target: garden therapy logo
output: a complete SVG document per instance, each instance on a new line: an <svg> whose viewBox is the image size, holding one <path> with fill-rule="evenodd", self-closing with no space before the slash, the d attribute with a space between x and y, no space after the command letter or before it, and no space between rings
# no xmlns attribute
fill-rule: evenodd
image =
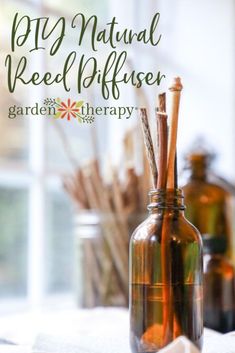
<svg viewBox="0 0 235 353"><path fill-rule="evenodd" d="M66 99L56 98L46 98L41 105L38 102L31 106L22 106L14 105L9 107L8 112L8 118L12 119L25 117L34 118L44 117L46 118L61 119L70 122L75 121L79 123L85 123L90 124L94 122L96 117L111 117L119 119L130 119L134 115L134 111L138 110L138 108L133 106L93 106L89 103L82 100L75 100L70 98Z"/></svg>
<svg viewBox="0 0 235 353"><path fill-rule="evenodd" d="M81 112L81 107L82 107L84 103L85 102L81 100L79 101L74 101L69 98L68 97L67 101L63 101L59 98L55 99L50 98L46 98L44 101L44 105L47 106L51 107L55 107L55 111L54 118L57 119L65 119L69 121L70 121L75 118L79 123L90 123L94 122L95 118L94 116L83 115Z"/></svg>

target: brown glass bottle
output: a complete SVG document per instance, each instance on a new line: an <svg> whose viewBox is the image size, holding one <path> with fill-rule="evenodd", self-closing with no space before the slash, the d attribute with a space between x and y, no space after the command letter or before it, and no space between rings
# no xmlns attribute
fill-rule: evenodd
<svg viewBox="0 0 235 353"><path fill-rule="evenodd" d="M215 239L204 239L204 294L205 292L204 300L204 323L206 327L210 328L223 333L235 330L235 269L226 257L224 253L226 249L226 244L223 238L219 238Z"/></svg>
<svg viewBox="0 0 235 353"><path fill-rule="evenodd" d="M149 216L133 233L130 243L130 345L133 353L139 352L143 353L156 352L180 335L186 335L200 350L202 345L203 329L202 286L202 246L199 232L185 218L182 191L178 190L156 190L150 192Z"/></svg>
<svg viewBox="0 0 235 353"><path fill-rule="evenodd" d="M187 205L186 214L187 219L200 231L202 238L206 237L208 238L221 237L225 239L227 251L231 253L231 229L228 215L229 211L228 202L229 204L229 193L220 186L210 182L207 176L207 170L210 159L210 155L203 153L193 153L188 158L189 166L191 170L191 174L189 182L183 187L185 198L185 204Z"/></svg>

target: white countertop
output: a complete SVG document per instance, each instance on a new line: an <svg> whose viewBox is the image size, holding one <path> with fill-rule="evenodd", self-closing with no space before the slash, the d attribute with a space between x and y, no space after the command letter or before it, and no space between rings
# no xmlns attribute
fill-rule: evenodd
<svg viewBox="0 0 235 353"><path fill-rule="evenodd" d="M0 345L0 353L71 353L130 353L128 336L129 334L129 323L128 312L126 309L110 308L95 308L97 309L79 310L70 310L61 312L29 313L5 316L0 319L0 339L5 339L17 345ZM210 330L205 329L203 353L235 353L235 332L227 335L223 335ZM180 353L186 352L190 353L196 351L189 348L185 348L184 342L178 342L179 350ZM172 350L165 351L177 353L176 345Z"/></svg>

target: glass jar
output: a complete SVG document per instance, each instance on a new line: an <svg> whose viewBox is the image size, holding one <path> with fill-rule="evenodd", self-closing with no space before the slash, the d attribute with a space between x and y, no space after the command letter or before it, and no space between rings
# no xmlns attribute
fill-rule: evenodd
<svg viewBox="0 0 235 353"><path fill-rule="evenodd" d="M204 322L205 326L220 332L225 333L235 330L235 269L225 255L226 248L226 244L223 238L217 238L215 239L204 239L204 290L205 294L204 303Z"/></svg>
<svg viewBox="0 0 235 353"><path fill-rule="evenodd" d="M231 212L230 207L231 195L223 188L215 183L210 182L208 179L208 168L211 160L211 156L205 152L192 153L188 158L188 162L191 173L188 183L183 188L185 198L185 202L187 206L186 215L187 219L200 231L202 238L206 237L207 238L223 237L226 242L226 250L229 257L232 255L232 230L231 221L229 216Z"/></svg>
<svg viewBox="0 0 235 353"><path fill-rule="evenodd" d="M200 234L184 217L184 208L182 190L154 190L150 192L149 216L133 233L130 243L130 342L133 353L142 353L156 352L165 346L178 336L183 335L190 339L200 350L202 345L203 329L202 284L202 246Z"/></svg>
<svg viewBox="0 0 235 353"><path fill-rule="evenodd" d="M119 278L117 275L117 268L115 268L112 255L108 244L104 235L104 230L102 227L103 221L108 222L111 216L107 214L101 214L95 211L90 210L88 211L80 211L76 217L75 240L76 253L75 278L75 284L76 300L79 307L113 306L127 306L127 297L120 288ZM118 255L118 248L117 250L117 257Z"/></svg>

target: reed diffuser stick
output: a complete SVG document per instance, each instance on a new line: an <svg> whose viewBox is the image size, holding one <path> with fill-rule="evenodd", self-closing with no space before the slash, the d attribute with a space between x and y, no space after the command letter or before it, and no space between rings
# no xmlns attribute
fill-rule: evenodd
<svg viewBox="0 0 235 353"><path fill-rule="evenodd" d="M164 345L172 339L172 332L173 328L172 321L173 316L172 309L171 281L170 251L170 244L169 240L170 226L168 216L163 210L162 228L161 233L161 259L162 273L163 293L162 291L163 299L163 330L162 328ZM158 140L159 144L158 149L158 181L157 185L158 189L166 189L167 167L168 136L167 120L166 109L166 101L165 94L161 94L158 96L159 106L157 112L158 134Z"/></svg>
<svg viewBox="0 0 235 353"><path fill-rule="evenodd" d="M166 94L165 92L158 95L158 111L164 113L166 113Z"/></svg>
<svg viewBox="0 0 235 353"><path fill-rule="evenodd" d="M177 148L175 154L174 170L174 188L177 189L178 187L178 171L177 156Z"/></svg>
<svg viewBox="0 0 235 353"><path fill-rule="evenodd" d="M162 111L158 111L157 114L158 136L159 145L158 150L158 175L157 188L160 189L164 189L166 186L167 166L167 162L168 138L167 133L168 135L167 120L167 115Z"/></svg>
<svg viewBox="0 0 235 353"><path fill-rule="evenodd" d="M144 141L146 149L147 156L149 163L152 175L153 183L153 187L157 189L157 184L158 174L157 167L155 159L155 155L153 145L150 129L148 121L146 109L142 108L141 107L140 111L143 133L144 137Z"/></svg>
<svg viewBox="0 0 235 353"><path fill-rule="evenodd" d="M178 124L178 119L179 109L180 97L181 91L183 87L181 83L180 77L176 77L172 85L169 89L172 93L172 102L171 121L169 137L169 151L168 155L167 174L167 189L174 189L175 183L174 167L175 163L176 147L177 136Z"/></svg>
<svg viewBox="0 0 235 353"><path fill-rule="evenodd" d="M170 230L172 225L172 222L171 218L168 214L163 216L162 235L162 254L167 260L163 261L163 277L166 285L169 289L165 291L165 295L167 295L168 309L163 311L163 315L166 315L163 318L163 322L164 342L165 344L174 338L173 333L174 331L173 322L175 322L175 327L178 328L179 326L178 322L177 317L174 312L175 308L173 304L174 289L172 293L171 286L173 276L172 267L172 263L173 259L171 249L171 242L167 235L170 234ZM180 78L176 78L169 90L173 93L171 119L169 138L169 149L168 153L167 174L167 182L166 189L175 189L177 186L177 172L176 147L177 141L178 119L179 112L180 94L183 87L181 83Z"/></svg>
<svg viewBox="0 0 235 353"><path fill-rule="evenodd" d="M157 123L157 130L156 147L156 159L158 171L159 174L159 166L160 152L159 150L160 146L159 135L160 137L159 126L161 124L159 124L157 112L166 113L166 94L165 92L160 94L159 93L158 98L156 111Z"/></svg>

